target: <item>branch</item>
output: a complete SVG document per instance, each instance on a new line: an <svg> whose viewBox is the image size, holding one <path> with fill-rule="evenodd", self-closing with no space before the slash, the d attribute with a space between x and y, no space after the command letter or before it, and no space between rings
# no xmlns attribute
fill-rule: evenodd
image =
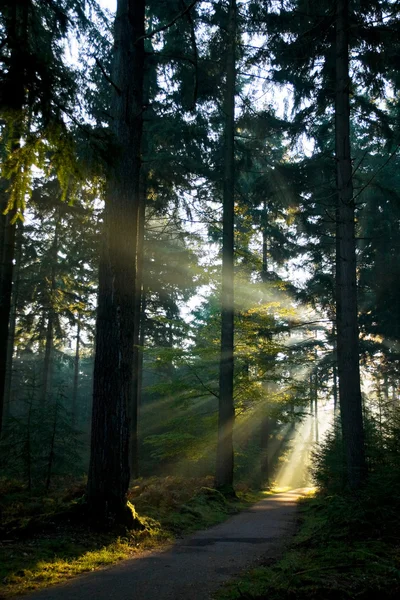
<svg viewBox="0 0 400 600"><path fill-rule="evenodd" d="M198 94L198 51L197 47L195 29L192 17L189 11L187 11L186 16L190 27L190 31L191 41L193 50L195 73L194 75L195 79L195 83L193 93L193 101L192 110L194 110L196 106ZM181 4L186 8L185 5L184 0L181 0Z"/></svg>
<svg viewBox="0 0 400 600"><path fill-rule="evenodd" d="M97 65L100 69L102 73L105 78L114 88L117 91L118 95L122 95L122 90L115 84L109 75L108 75L103 66L97 57L95 57L95 61Z"/></svg>
<svg viewBox="0 0 400 600"><path fill-rule="evenodd" d="M143 39L147 39L153 37L153 36L166 30L173 26L176 22L190 11L195 5L200 0L193 0L188 6L171 20L170 22L140 37L135 41L135 44Z"/></svg>
<svg viewBox="0 0 400 600"><path fill-rule="evenodd" d="M376 177L381 170L386 166L395 155L397 152L400 146L398 143L394 150L389 156L387 160L381 165L367 182L358 192L353 198L352 201L354 202L359 195L365 190Z"/></svg>
<svg viewBox="0 0 400 600"><path fill-rule="evenodd" d="M186 366L188 366L190 371L194 374L195 377L199 382L204 389L210 394L219 400L219 395L217 394L207 386L204 383L198 375L194 368L189 365Z"/></svg>

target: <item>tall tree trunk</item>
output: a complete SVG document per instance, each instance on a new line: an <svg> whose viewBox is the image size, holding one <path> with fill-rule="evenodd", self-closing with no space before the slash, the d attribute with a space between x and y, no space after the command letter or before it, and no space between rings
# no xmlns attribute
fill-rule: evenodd
<svg viewBox="0 0 400 600"><path fill-rule="evenodd" d="M149 139L144 130L142 136L142 161L140 173L137 237L135 300L135 313L134 334L132 400L130 411L130 445L129 449L130 461L130 475L132 479L139 477L139 437L138 432L143 360L142 353L143 349L142 328L144 304L143 275L144 242L145 232L145 223L147 196ZM150 106L150 88L151 80L150 63L145 56L143 68L143 121L145 121L145 107Z"/></svg>
<svg viewBox="0 0 400 600"><path fill-rule="evenodd" d="M234 406L233 399L234 353L234 198L235 194L234 159L235 90L236 72L235 58L236 50L236 0L229 0L226 82L224 108L225 118L225 131L223 203L223 226L221 328L221 349L219 387L219 414L216 471L216 486L228 493L233 493L233 468L234 464L233 449Z"/></svg>
<svg viewBox="0 0 400 600"><path fill-rule="evenodd" d="M14 273L14 278L12 286L11 305L7 349L7 353L6 372L4 398L5 396L5 413L6 415L10 414L12 395L12 373L14 350L17 313L19 292L21 259L23 234L23 225L21 221L17 227L16 238Z"/></svg>
<svg viewBox="0 0 400 600"><path fill-rule="evenodd" d="M145 176L143 172L141 179L140 204L138 218L138 241L136 271L135 302L134 345L133 360L133 384L131 409L130 418L130 472L131 478L137 478L139 474L138 435L139 417L140 396L141 374L142 364L141 355L142 351L140 346L141 339L142 303L143 294L142 290L143 270L143 254L146 199L147 188Z"/></svg>
<svg viewBox="0 0 400 600"><path fill-rule="evenodd" d="M20 0L14 3L7 17L9 21L7 35L12 51L8 61L8 67L2 91L2 97L6 114L5 120L6 124L4 135L11 153L19 147L22 128L25 93L24 77L26 68L23 48L26 40L26 33L28 21L28 1ZM0 185L3 189L0 199L0 308L0 436L2 431L4 407L4 399L7 363L8 337L11 306L11 300L16 227L14 220L15 212L15 206L8 210L9 198L7 192L3 190L9 186L9 182L3 180Z"/></svg>
<svg viewBox="0 0 400 600"><path fill-rule="evenodd" d="M0 395L1 399L0 414L0 433L2 427L5 399L5 386L7 374L8 343L9 337L9 323L10 319L14 253L15 233L15 226L11 222L11 214L5 215L1 214L2 241L1 254L0 277ZM4 204L1 212L5 210Z"/></svg>
<svg viewBox="0 0 400 600"><path fill-rule="evenodd" d="M77 421L77 400L78 392L79 376L80 354L80 350L81 318L79 312L78 314L77 324L76 343L74 365L73 389L72 392L72 413L71 417L72 427L75 428Z"/></svg>
<svg viewBox="0 0 400 600"><path fill-rule="evenodd" d="M261 486L269 487L270 483L269 462L269 449L270 421L268 412L269 388L267 381L264 386L266 398L265 407L261 418L260 437L260 464ZM261 280L266 284L268 277L268 246L267 223L268 216L267 209L267 203L264 199L263 206L261 227L262 229L262 261Z"/></svg>
<svg viewBox="0 0 400 600"><path fill-rule="evenodd" d="M311 419L310 432L310 442L313 443L315 442L315 415L314 408L315 410L314 399L314 378L313 374L310 374L309 385L310 410Z"/></svg>
<svg viewBox="0 0 400 600"><path fill-rule="evenodd" d="M42 407L46 403L52 384L52 365L53 357L54 335L54 323L56 318L55 305L56 277L58 260L59 238L59 231L61 224L61 219L58 212L55 229L53 242L50 254L51 260L51 277L49 295L49 303L47 309L47 322L45 342L45 350L43 368Z"/></svg>
<svg viewBox="0 0 400 600"><path fill-rule="evenodd" d="M145 340L146 322L146 311L147 295L148 291L146 286L143 285L142 293L141 312L140 324L139 341L139 354L138 375L137 394L137 398L138 410L140 411L142 392L143 373L144 351Z"/></svg>
<svg viewBox="0 0 400 600"><path fill-rule="evenodd" d="M268 273L268 246L267 223L268 216L267 207L267 203L264 199L263 205L262 220L262 267L261 278L264 283L267 281Z"/></svg>
<svg viewBox="0 0 400 600"><path fill-rule="evenodd" d="M338 406L338 384L337 365L336 356L335 356L332 370L333 382L333 392L334 408L334 412L335 416L337 414Z"/></svg>
<svg viewBox="0 0 400 600"><path fill-rule="evenodd" d="M48 491L50 487L53 467L55 456L56 435L57 431L58 419L59 399L57 399L54 406L54 414L52 431L50 441L50 445L48 457L47 468L47 473L45 486L45 490Z"/></svg>
<svg viewBox="0 0 400 600"><path fill-rule="evenodd" d="M265 406L261 421L260 434L260 481L261 487L269 487L270 483L270 470L269 466L270 462L269 451L270 425L270 420L267 412L269 407Z"/></svg>
<svg viewBox="0 0 400 600"><path fill-rule="evenodd" d="M48 311L48 317L46 330L45 345L45 349L43 365L43 374L42 397L42 408L48 400L49 391L51 390L51 374L52 370L51 368L53 356L53 340L54 316L54 310L51 306Z"/></svg>
<svg viewBox="0 0 400 600"><path fill-rule="evenodd" d="M315 442L319 444L319 430L318 409L318 380L317 375L315 375L314 380L314 408L315 430Z"/></svg>
<svg viewBox="0 0 400 600"><path fill-rule="evenodd" d="M353 197L352 169L350 137L349 66L349 0L336 0L336 79L335 124L337 179L336 242L336 309L337 331L337 349L341 421L347 468L347 479L351 490L357 490L361 486L366 474L362 402L360 383L359 356L359 340L357 314L356 247L355 236L355 203Z"/></svg>
<svg viewBox="0 0 400 600"><path fill-rule="evenodd" d="M108 172L104 220L104 236L99 272L99 287L96 329L96 349L94 375L91 452L87 492L89 513L94 521L101 525L122 524L133 526L133 515L126 503L126 495L129 483L129 412L132 400L132 380L135 316L135 292L138 212L140 203L140 188L141 142L143 123L144 20L145 14L145 0L118 0L114 31L114 50L112 76L112 133L114 137L114 158Z"/></svg>

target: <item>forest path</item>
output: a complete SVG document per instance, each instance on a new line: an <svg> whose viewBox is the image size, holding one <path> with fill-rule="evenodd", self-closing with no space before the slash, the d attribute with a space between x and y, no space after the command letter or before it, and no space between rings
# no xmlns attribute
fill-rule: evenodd
<svg viewBox="0 0 400 600"><path fill-rule="evenodd" d="M302 495L304 489L297 489L268 497L222 523L177 541L173 546L166 550L146 553L142 556L124 561L118 565L102 570L81 576L62 585L46 589L25 597L34 600L207 600L221 584L262 559L276 555L278 547L294 529L298 497Z"/></svg>

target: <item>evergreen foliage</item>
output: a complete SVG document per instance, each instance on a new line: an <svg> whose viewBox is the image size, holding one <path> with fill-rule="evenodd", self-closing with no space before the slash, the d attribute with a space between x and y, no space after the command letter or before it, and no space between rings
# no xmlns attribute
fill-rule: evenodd
<svg viewBox="0 0 400 600"><path fill-rule="evenodd" d="M399 253L399 6L394 0L281 1L119 1L116 16L94 0L4 1L0 8L0 388L4 390L4 424L0 447L4 479L16 479L30 493L54 491L63 479L89 473L88 500L99 526L134 519L127 505L130 478L137 476L216 476L217 487L230 494L239 481L266 488L276 482L293 453L307 457L313 445L324 439L324 410L339 423L314 456L316 482L322 491L340 496L350 483L369 507L372 482L390 482L397 491L397 434L400 354ZM343 263L352 264L351 309L343 319ZM343 343L343 322L353 330L352 344ZM342 249L343 223L352 248ZM363 425L365 429L366 473L363 462ZM358 406L357 420L346 407ZM300 468L296 483L307 483ZM200 504L206 505L210 494L204 492Z"/></svg>

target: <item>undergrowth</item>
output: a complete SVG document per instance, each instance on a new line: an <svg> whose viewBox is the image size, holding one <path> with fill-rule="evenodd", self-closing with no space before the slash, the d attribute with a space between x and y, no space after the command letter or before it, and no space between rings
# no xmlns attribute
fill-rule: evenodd
<svg viewBox="0 0 400 600"><path fill-rule="evenodd" d="M130 488L128 498L135 507L145 528L141 531L134 531L122 536L109 533L97 533L90 529L84 521L75 518L74 508L81 502L85 482L71 483L50 497L45 497L28 492L16 482L0 482L1 513L0 538L0 600L58 583L78 574L106 566L148 550L169 544L178 536L218 523L260 497L244 489L238 491L239 501L229 501L212 487L212 478L187 479L174 477L137 480Z"/></svg>
<svg viewBox="0 0 400 600"><path fill-rule="evenodd" d="M244 574L221 591L216 598L221 600L389 600L400 597L400 470L399 439L397 430L385 439L377 439L373 427L369 423L367 454L370 473L364 489L355 496L348 493L343 487L343 457L339 434L330 436L325 444L315 455L315 471L314 476L320 487L315 496L306 498L301 502L299 526L296 536L278 561L263 565Z"/></svg>

